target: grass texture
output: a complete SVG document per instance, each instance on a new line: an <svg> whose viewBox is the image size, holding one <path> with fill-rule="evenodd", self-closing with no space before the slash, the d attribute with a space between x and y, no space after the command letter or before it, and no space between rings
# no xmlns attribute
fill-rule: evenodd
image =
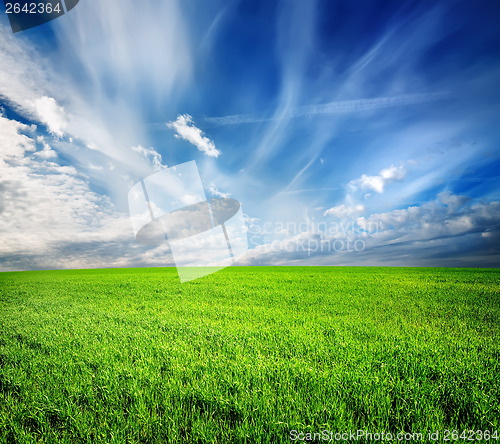
<svg viewBox="0 0 500 444"><path fill-rule="evenodd" d="M290 443L290 431L306 432L364 430L372 432L431 432L437 430L498 430L500 413L500 270L486 269L392 268L354 267L231 267L196 281L180 284L175 268L18 272L0 273L0 443Z"/></svg>

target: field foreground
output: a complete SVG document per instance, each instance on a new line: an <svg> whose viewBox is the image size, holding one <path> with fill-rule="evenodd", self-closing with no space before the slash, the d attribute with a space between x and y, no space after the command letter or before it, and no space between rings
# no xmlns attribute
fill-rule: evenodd
<svg viewBox="0 0 500 444"><path fill-rule="evenodd" d="M449 430L500 430L500 270L472 269L281 267L230 267L207 277L180 285L175 268L129 269L0 273L0 443L212 443L268 443L291 442L291 431L306 432L364 430L368 432L422 432L425 439L429 432Z"/></svg>

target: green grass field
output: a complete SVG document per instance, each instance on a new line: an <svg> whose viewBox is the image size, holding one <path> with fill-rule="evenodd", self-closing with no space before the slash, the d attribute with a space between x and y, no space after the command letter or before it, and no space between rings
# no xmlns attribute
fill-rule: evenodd
<svg viewBox="0 0 500 444"><path fill-rule="evenodd" d="M428 432L438 430L500 430L500 270L482 269L315 267L231 267L202 279L180 285L175 269L126 269L0 273L0 443L241 443L269 443L290 442L290 431L306 432L364 430L371 432Z"/></svg>

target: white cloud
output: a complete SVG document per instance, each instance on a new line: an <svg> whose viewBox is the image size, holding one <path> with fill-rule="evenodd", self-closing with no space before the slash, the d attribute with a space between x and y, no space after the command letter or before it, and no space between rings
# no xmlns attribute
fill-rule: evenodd
<svg viewBox="0 0 500 444"><path fill-rule="evenodd" d="M406 174L406 169L402 166L396 167L392 164L390 167L382 169L377 176L368 176L364 174L360 177L349 182L347 186L348 193L345 198L345 203L331 208L325 211L324 214L326 216L330 215L340 219L357 216L365 211L364 205L355 203L354 193L359 190L371 190L382 194L387 184L396 181L400 181L404 179ZM366 192L362 197L366 200L372 195Z"/></svg>
<svg viewBox="0 0 500 444"><path fill-rule="evenodd" d="M199 196L192 194L186 194L181 197L181 202L185 204L186 205L191 205L196 203L200 201L200 200Z"/></svg>
<svg viewBox="0 0 500 444"><path fill-rule="evenodd" d="M57 156L57 152L50 147L47 143L43 142L44 147L43 150L39 151L33 154L36 156L43 159L47 159L56 158Z"/></svg>
<svg viewBox="0 0 500 444"><path fill-rule="evenodd" d="M140 153L145 157L147 158L151 158L153 165L155 171L158 171L164 168L168 167L162 163L162 157L155 149L151 147L149 148L145 148L140 145L137 146L132 148L133 151Z"/></svg>
<svg viewBox="0 0 500 444"><path fill-rule="evenodd" d="M204 135L201 129L197 128L194 123L191 116L188 114L184 114L178 116L176 121L167 123L168 127L177 132L176 137L187 141L196 146L198 150L211 157L218 157L221 153L215 146L214 142Z"/></svg>
<svg viewBox="0 0 500 444"><path fill-rule="evenodd" d="M380 174L382 178L386 181L398 181L404 179L404 178L406 174L406 170L401 166L396 168L393 164L391 167L381 170Z"/></svg>
<svg viewBox="0 0 500 444"><path fill-rule="evenodd" d="M98 171L102 171L104 167L101 165L95 165L91 163L89 163L89 167L91 170Z"/></svg>
<svg viewBox="0 0 500 444"><path fill-rule="evenodd" d="M117 169L111 174L99 178L100 185L116 196L122 186L124 175L145 176L160 167L156 157L147 157L128 149L132 145L141 144L147 137L144 132L145 118L137 101L139 94L148 94L160 103L166 102L173 88L181 88L190 77L191 63L191 51L189 46L187 25L176 1L160 5L144 5L141 17L137 17L135 3L129 0L111 0L93 7L82 5L77 15L69 16L57 26L55 37L57 43L64 42L56 52L41 51L36 42L24 36L13 36L8 26L0 25L0 95L9 107L25 118L42 122L55 137L65 136L65 141L57 144L58 152L71 162L80 165L113 163ZM84 85L72 75L75 64L85 73ZM116 80L114 93L110 95L107 86L110 77ZM79 148L87 145L95 154ZM160 51L163 57L155 57L156 51ZM151 41L158 42L152 50Z"/></svg>
<svg viewBox="0 0 500 444"><path fill-rule="evenodd" d="M19 122L10 120L0 115L0 165L3 159L5 160L14 157L19 157L23 155L25 151L35 151L35 141L29 137L23 134L20 134L20 131L29 131L30 127Z"/></svg>
<svg viewBox="0 0 500 444"><path fill-rule="evenodd" d="M209 187L209 190L212 195L215 196L223 198L228 198L232 195L229 193L220 192L212 182Z"/></svg>
<svg viewBox="0 0 500 444"><path fill-rule="evenodd" d="M439 194L437 198L423 204L357 218L347 224L331 223L317 224L321 231L313 227L300 232L290 232L287 238L256 246L241 260L241 264L277 265L284 264L375 265L379 264L420 266L425 265L461 266L465 265L488 266L497 266L500 259L497 246L500 239L500 202L467 204L467 198L446 192ZM450 212L450 206L443 204L443 199L449 202L460 202L461 206L456 206L454 211ZM339 207L340 214L346 208Z"/></svg>
<svg viewBox="0 0 500 444"><path fill-rule="evenodd" d="M381 170L378 176L368 176L364 174L361 177L351 181L348 185L349 190L355 191L359 189L364 190L372 190L382 194L386 185L395 181L400 181L404 179L406 174L406 170L403 166L395 167L393 164L392 166Z"/></svg>
<svg viewBox="0 0 500 444"><path fill-rule="evenodd" d="M446 191L438 194L438 197L441 202L448 207L448 212L453 212L467 203L471 199L466 196L453 195L450 191Z"/></svg>
<svg viewBox="0 0 500 444"><path fill-rule="evenodd" d="M349 184L355 189L359 188L364 189L368 189L373 190L381 194L384 190L384 184L385 186L384 179L380 176L367 176L363 174L359 179L357 179Z"/></svg>
<svg viewBox="0 0 500 444"><path fill-rule="evenodd" d="M341 205L331 208L325 211L323 215L331 215L335 217L340 218L352 217L361 213L365 210L365 207L362 205L346 206L345 204L341 204Z"/></svg>
<svg viewBox="0 0 500 444"><path fill-rule="evenodd" d="M66 166L47 160L53 158L52 150L46 143L44 149L30 156L35 146L35 139L19 133L26 130L27 126L0 116L0 151L2 155L0 162L0 237L2 241L0 245L0 269L48 268L62 268L79 267L91 264L93 255L94 264L102 263L93 250L80 252L83 260L77 252L71 255L72 245L106 242L122 242L131 236L130 223L127 216L117 213L108 198L91 191L89 185L74 167ZM60 249L63 244L70 245L64 253Z"/></svg>
<svg viewBox="0 0 500 444"><path fill-rule="evenodd" d="M14 35L9 27L0 23L0 58L3 62L0 66L0 96L8 100L10 105L14 105L18 108L26 107L36 99L41 97L46 93L46 89L40 84L45 84L48 79L44 72L47 64L45 59L40 57L35 47L25 44L25 40ZM33 112L32 108L29 113Z"/></svg>
<svg viewBox="0 0 500 444"><path fill-rule="evenodd" d="M58 137L62 137L67 126L67 122L64 109L63 107L59 106L54 98L43 96L32 103L36 118L47 126L49 132Z"/></svg>
<svg viewBox="0 0 500 444"><path fill-rule="evenodd" d="M368 217L361 217L357 219L357 224L362 228L373 234L376 239L394 242L431 240L437 238L462 235L466 233L498 230L498 224L500 220L500 202L495 202L475 204L467 207L457 207L451 213L449 207L441 203L442 192L436 200L427 202L420 206L413 206L403 209L399 209L384 213L373 214ZM464 202L463 197L445 193L450 200Z"/></svg>

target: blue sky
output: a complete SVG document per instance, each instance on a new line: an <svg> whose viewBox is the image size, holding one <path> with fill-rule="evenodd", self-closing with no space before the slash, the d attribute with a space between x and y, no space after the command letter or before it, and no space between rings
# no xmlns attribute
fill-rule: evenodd
<svg viewBox="0 0 500 444"><path fill-rule="evenodd" d="M495 1L398 2L394 1L242 1L174 2L118 0L81 0L77 7L59 19L13 35L5 13L0 14L0 270L173 265L167 242L153 249L135 242L128 211L128 191L138 180L164 168L195 159L208 197L228 195L240 201L246 218L250 251L238 261L244 265L329 265L500 266L500 29L500 8Z"/></svg>

